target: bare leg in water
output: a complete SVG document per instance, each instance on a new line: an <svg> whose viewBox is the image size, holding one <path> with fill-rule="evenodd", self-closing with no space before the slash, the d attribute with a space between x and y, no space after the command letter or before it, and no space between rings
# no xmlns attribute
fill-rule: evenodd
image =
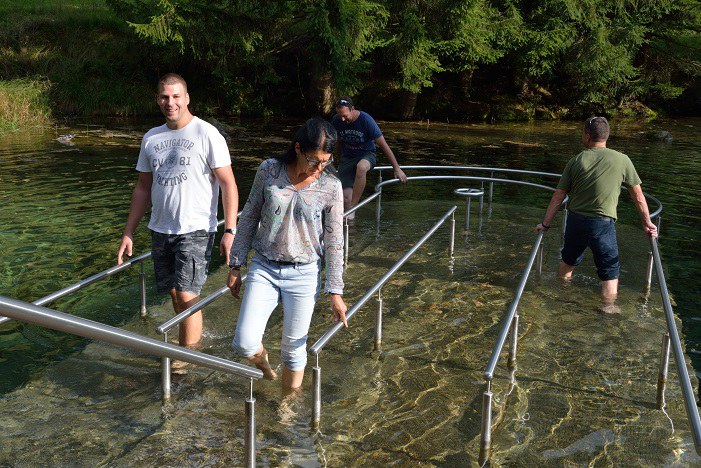
<svg viewBox="0 0 701 468"><path fill-rule="evenodd" d="M261 345L259 351L252 356L246 358L255 365L255 367L262 371L265 379L270 380L277 380L277 374L271 367L268 360L268 353L266 349Z"/></svg>

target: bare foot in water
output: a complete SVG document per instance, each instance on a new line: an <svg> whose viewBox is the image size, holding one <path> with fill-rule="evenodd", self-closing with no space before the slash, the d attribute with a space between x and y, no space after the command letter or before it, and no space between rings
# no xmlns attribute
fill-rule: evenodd
<svg viewBox="0 0 701 468"><path fill-rule="evenodd" d="M621 311L620 307L616 304L602 304L598 309L598 311L607 314L616 314L621 313Z"/></svg>
<svg viewBox="0 0 701 468"><path fill-rule="evenodd" d="M262 371L264 375L264 379L269 380L276 380L278 376L276 372L272 369L269 363L268 356L268 352L263 348L259 353L248 359L254 363L255 367Z"/></svg>

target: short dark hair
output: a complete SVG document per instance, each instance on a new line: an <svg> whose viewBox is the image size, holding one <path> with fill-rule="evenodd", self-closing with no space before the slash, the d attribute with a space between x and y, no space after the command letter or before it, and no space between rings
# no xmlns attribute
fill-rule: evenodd
<svg viewBox="0 0 701 468"><path fill-rule="evenodd" d="M346 107L350 108L354 107L354 105L350 97L342 96L337 100L335 104L335 108Z"/></svg>
<svg viewBox="0 0 701 468"><path fill-rule="evenodd" d="M590 136L591 141L596 142L606 142L610 133L610 127L606 117L593 116L585 120L584 129L585 133Z"/></svg>
<svg viewBox="0 0 701 468"><path fill-rule="evenodd" d="M187 94L187 83L183 77L175 73L167 73L159 79L158 86L157 90L160 92L161 88L167 85L183 84L182 85Z"/></svg>
<svg viewBox="0 0 701 468"><path fill-rule="evenodd" d="M291 163L296 161L297 157L295 144L299 144L300 150L304 152L310 150L321 150L325 153L332 153L335 149L338 138L335 128L327 121L319 117L315 117L308 120L297 130L287 151L275 157L285 163ZM331 168L331 164L325 168L327 169Z"/></svg>

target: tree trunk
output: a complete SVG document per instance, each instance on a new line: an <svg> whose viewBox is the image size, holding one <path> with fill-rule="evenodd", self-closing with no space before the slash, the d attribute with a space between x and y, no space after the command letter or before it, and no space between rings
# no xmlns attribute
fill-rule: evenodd
<svg viewBox="0 0 701 468"><path fill-rule="evenodd" d="M404 90L402 93L400 106L400 115L401 119L406 120L413 118L415 108L417 103L418 93L408 91Z"/></svg>
<svg viewBox="0 0 701 468"><path fill-rule="evenodd" d="M315 64L312 69L306 103L308 112L312 114L317 113L323 115L329 115L333 110L333 98L332 75L330 70L326 66L319 64Z"/></svg>

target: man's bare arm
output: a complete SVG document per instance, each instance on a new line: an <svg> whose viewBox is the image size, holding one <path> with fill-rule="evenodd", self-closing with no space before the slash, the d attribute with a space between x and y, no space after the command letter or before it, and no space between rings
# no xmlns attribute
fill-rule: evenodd
<svg viewBox="0 0 701 468"><path fill-rule="evenodd" d="M634 203L642 226L645 233L650 237L656 238L658 234L656 225L651 220L649 213L649 209L643 192L640 185L636 185L628 188L628 191Z"/></svg>
<svg viewBox="0 0 701 468"><path fill-rule="evenodd" d="M406 183L407 177L401 169L394 154L388 145L383 135L382 135L374 140L376 144L380 147L394 169L394 173L395 177L399 179L402 183Z"/></svg>
<svg viewBox="0 0 701 468"><path fill-rule="evenodd" d="M549 229L552 222L562 203L567 195L567 191L560 189L556 189L553 195L549 204L542 222L537 225L536 230L540 231Z"/></svg>
<svg viewBox="0 0 701 468"><path fill-rule="evenodd" d="M238 191L232 167L230 165L213 169L214 174L220 185L222 193L222 202L224 210L225 229L236 229L238 208ZM226 232L221 238L220 247L220 254L225 257L227 265L229 264L230 251L234 240L234 236Z"/></svg>
<svg viewBox="0 0 701 468"><path fill-rule="evenodd" d="M144 215L151 201L151 189L153 181L153 174L150 172L141 172L132 196L130 210L118 251L117 258L117 265L121 264L125 261L124 254L131 257L133 246L133 234Z"/></svg>

